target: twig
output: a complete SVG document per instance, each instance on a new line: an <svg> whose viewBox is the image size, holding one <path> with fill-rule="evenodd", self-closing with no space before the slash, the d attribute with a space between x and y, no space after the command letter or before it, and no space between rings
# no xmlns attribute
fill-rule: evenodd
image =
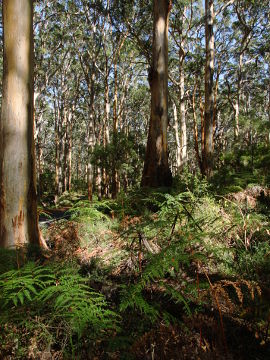
<svg viewBox="0 0 270 360"><path fill-rule="evenodd" d="M191 214L183 204L184 203L181 203L183 208L189 217L191 218L194 223L197 228L198 226L198 228L202 233L203 231L203 230L197 223Z"/></svg>

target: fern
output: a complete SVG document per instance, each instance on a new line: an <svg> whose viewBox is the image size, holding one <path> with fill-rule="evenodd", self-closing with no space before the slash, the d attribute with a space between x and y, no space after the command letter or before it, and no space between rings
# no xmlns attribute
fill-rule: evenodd
<svg viewBox="0 0 270 360"><path fill-rule="evenodd" d="M165 294L169 295L176 303L183 303L187 313L191 312L188 304L189 300L184 296L182 292L166 285L163 280L171 271L172 267L178 273L180 266L189 265L192 260L202 260L203 256L199 253L191 255L185 251L185 244L176 243L163 250L158 254L152 256L148 264L144 270L138 283L132 285L128 287L123 287L123 293L122 291L123 298L120 305L120 310L124 311L129 308L136 308L143 313L149 316L152 321L155 321L160 312L154 306L150 304L144 299L143 294L144 289L145 289L153 283L160 286L160 288L165 288Z"/></svg>
<svg viewBox="0 0 270 360"><path fill-rule="evenodd" d="M0 248L0 274L2 274L15 268L17 268L17 260L18 254L16 250L14 249L10 249Z"/></svg>
<svg viewBox="0 0 270 360"><path fill-rule="evenodd" d="M46 317L50 317L50 321L54 321L58 323L64 322L69 329L71 334L75 334L80 338L87 327L91 328L92 337L100 333L104 330L109 331L113 329L117 331L119 317L109 308L104 296L96 292L90 288L83 277L77 273L77 269L67 264L64 264L65 268L54 265L43 266L30 262L20 269L7 272L0 276L0 300L1 306L4 311L2 315L2 321L5 320L4 313L9 317L15 321L21 321L22 317L25 313L21 311L21 307L26 307L27 311L31 310L31 315L42 314ZM12 307L18 310L11 314Z"/></svg>
<svg viewBox="0 0 270 360"><path fill-rule="evenodd" d="M91 220L92 221L106 220L107 216L99 210L98 211L97 204L96 204L89 201L78 201L68 212L71 216L71 220L87 221Z"/></svg>
<svg viewBox="0 0 270 360"><path fill-rule="evenodd" d="M16 306L23 305L28 301L32 301L36 297L40 291L46 287L50 286L55 280L55 276L50 272L48 268L39 266L32 262L30 262L22 268L18 270L12 270L1 275L0 278L0 293L1 307L5 308L12 305L12 304Z"/></svg>
<svg viewBox="0 0 270 360"><path fill-rule="evenodd" d="M60 272L59 276L55 285L42 290L39 296L39 300L44 303L51 303L53 307L53 313L56 318L64 319L68 324L74 333L81 337L85 329L89 326L97 333L105 329L110 330L117 328L117 316L113 311L109 310L105 298L102 294L96 292L89 288L84 278L78 274L68 274L66 270Z"/></svg>
<svg viewBox="0 0 270 360"><path fill-rule="evenodd" d="M120 306L120 310L124 311L130 308L135 308L149 316L151 320L155 321L157 316L161 315L160 310L154 305L147 302L143 295L145 290L151 288L153 282L163 294L168 296L176 303L181 303L188 314L190 314L189 301L194 298L194 286L188 286L186 280L182 279L180 274L183 267L189 267L190 263L194 261L205 261L205 256L196 250L201 242L202 238L206 236L201 224L201 219L194 218L194 209L198 206L199 200L193 193L187 191L176 195L155 193L151 193L151 198L159 209L154 218L150 216L148 220L139 222L135 230L144 237L150 239L155 239L163 249L160 253L152 255L147 254L147 264L142 273L138 282L128 287L124 287L122 292L123 296ZM176 285L178 278L183 285L176 288L169 286L164 279L169 277L174 278ZM181 223L181 227L176 223Z"/></svg>

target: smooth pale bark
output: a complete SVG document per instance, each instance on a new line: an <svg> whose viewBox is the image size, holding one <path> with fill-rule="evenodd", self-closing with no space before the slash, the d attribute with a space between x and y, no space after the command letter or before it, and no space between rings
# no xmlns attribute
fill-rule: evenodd
<svg viewBox="0 0 270 360"><path fill-rule="evenodd" d="M187 161L187 134L186 117L185 98L184 100L185 92L185 81L184 66L183 68L184 62L185 53L184 50L184 42L182 39L181 44L181 46L179 54L179 63L180 67L179 69L180 83L179 87L180 103L180 145L181 149L180 156L180 165L179 170L182 171L182 170L185 165Z"/></svg>
<svg viewBox="0 0 270 360"><path fill-rule="evenodd" d="M94 174L94 167L92 163L91 162L91 156L96 142L95 133L95 123L94 119L95 115L95 109L94 105L95 95L95 91L94 87L96 76L95 72L93 71L91 75L90 82L90 84L88 81L88 92L90 96L89 105L89 110L88 133L88 154L87 173L88 195L88 200L92 202L93 196ZM92 64L92 69L94 69L94 67Z"/></svg>
<svg viewBox="0 0 270 360"><path fill-rule="evenodd" d="M121 105L119 109L118 98L118 68L117 64L120 56L121 50L125 42L127 36L126 32L120 41L119 45L114 55L113 67L114 69L114 90L113 113L113 141L116 145L118 131L119 125L119 120L121 120ZM118 170L116 168L116 163L115 159L113 159L112 168L112 198L116 198L117 195L120 191L120 182Z"/></svg>
<svg viewBox="0 0 270 360"><path fill-rule="evenodd" d="M103 118L103 143L104 149L108 143L109 145L110 139L109 127L110 113L110 109L109 88L109 76L108 65L106 61L106 69L104 83L105 94L104 95L104 112L105 116ZM105 168L103 168L101 172L102 172L102 179L104 188L103 195L107 197L108 197L109 193L109 183L107 173Z"/></svg>
<svg viewBox="0 0 270 360"><path fill-rule="evenodd" d="M179 40L176 39L176 33L172 32L174 39L178 48L179 68L179 82L172 80L178 87L179 98L180 118L179 126L180 136L180 147L179 151L177 162L177 173L182 173L183 168L186 164L188 155L187 152L187 136L186 113L185 85L185 73L184 62L186 55L186 51L185 51L188 35L192 25L193 11L193 5L191 1L190 15L188 23L187 22L188 17L187 14L187 8L188 7L184 6L182 14L181 25L174 29L179 37ZM174 108L174 116L176 119L176 114ZM187 26L186 32L183 30ZM176 138L176 142L178 141Z"/></svg>
<svg viewBox="0 0 270 360"><path fill-rule="evenodd" d="M81 161L82 153L82 145L80 141L78 148L77 162L76 171L76 180L78 181L80 181L78 180L82 178L82 165Z"/></svg>
<svg viewBox="0 0 270 360"><path fill-rule="evenodd" d="M86 171L86 177L88 193L88 200L92 201L93 197L94 175L94 168L91 162L91 156L96 142L95 133L95 120L94 122L95 114L95 106L94 102L95 98L95 83L96 77L95 62L95 58L93 58L89 66L88 62L81 55L79 58L82 70L83 70L84 76L87 86L88 93L89 99L88 103L89 119L86 124L87 128L87 139L88 149Z"/></svg>
<svg viewBox="0 0 270 360"><path fill-rule="evenodd" d="M113 112L113 142L116 145L118 129L118 124L119 126L118 119L118 112L117 114L118 106L118 73L117 64L115 60L114 67L114 91ZM111 165L112 167L112 198L116 198L118 191L118 184L119 182L118 177L118 173L116 167L116 162L114 157L113 156L113 161Z"/></svg>
<svg viewBox="0 0 270 360"><path fill-rule="evenodd" d="M42 112L38 120L38 122L35 118L34 135L34 140L36 144L36 166L37 170L36 175L36 180L38 185L37 187L37 191L38 199L40 199L42 195L43 191L43 183L42 178L44 167L43 149L42 138L40 134L41 130L41 126L43 121L43 114Z"/></svg>
<svg viewBox="0 0 270 360"><path fill-rule="evenodd" d="M72 185L72 145L72 135L73 127L74 115L75 107L73 104L72 110L72 114L69 115L68 137L68 172L67 177L68 177L67 181L68 191L71 191Z"/></svg>
<svg viewBox="0 0 270 360"><path fill-rule="evenodd" d="M88 201L92 201L93 197L94 175L94 167L92 163L91 162L91 156L93 152L96 143L95 130L95 120L94 122L95 114L95 106L94 102L95 98L95 90L94 86L96 78L96 74L93 70L91 77L90 84L88 81L88 92L90 96L89 105L89 111L88 134L88 156L87 173L88 195ZM94 66L92 66L92 69L94 69Z"/></svg>
<svg viewBox="0 0 270 360"><path fill-rule="evenodd" d="M65 191L70 191L71 189L71 182L72 160L72 113L65 110L64 111L64 132L65 130L64 139L64 153L63 170L64 168L63 177L63 182L62 180L64 192Z"/></svg>
<svg viewBox="0 0 270 360"><path fill-rule="evenodd" d="M205 0L205 33L206 53L205 76L205 102L204 125L204 129L205 135L204 139L203 164L203 174L207 176L207 177L211 176L213 164L213 127L214 105L214 77L213 79L214 71L214 34L213 30L214 20L214 9L213 0Z"/></svg>
<svg viewBox="0 0 270 360"><path fill-rule="evenodd" d="M201 173L204 174L205 174L204 170L203 159L205 143L205 116L204 107L202 99L201 89L199 87L199 93L200 109L201 127L201 154L202 160L201 165L202 165L201 169Z"/></svg>
<svg viewBox="0 0 270 360"><path fill-rule="evenodd" d="M230 84L226 78L226 82L228 89L228 99L231 106L233 110L234 128L234 139L237 140L239 132L239 105L238 96L237 94L236 101L233 100L231 92L231 88Z"/></svg>
<svg viewBox="0 0 270 360"><path fill-rule="evenodd" d="M247 49L252 36L252 32L251 27L247 26L245 16L243 19L243 14L241 14L241 11L239 7L240 3L237 3L236 10L237 16L240 23L245 26L239 28L242 30L243 36L241 40L241 44L238 62L237 79L237 94L236 101L234 105L235 124L234 125L234 135L235 139L237 139L239 135L239 116L242 109L241 108L241 104L243 101L242 87L243 83L243 62L244 54L246 50Z"/></svg>
<svg viewBox="0 0 270 360"><path fill-rule="evenodd" d="M237 100L235 104L234 105L234 123L235 121L234 126L234 138L237 139L239 135L239 105L240 101L238 96L237 95Z"/></svg>
<svg viewBox="0 0 270 360"><path fill-rule="evenodd" d="M234 138L237 139L239 135L239 120L240 106L242 95L242 77L243 57L243 53L242 50L239 56L238 69L237 88L237 94L236 101L234 105L235 122L234 127Z"/></svg>
<svg viewBox="0 0 270 360"><path fill-rule="evenodd" d="M93 193L94 175L94 168L91 162L91 155L93 151L96 141L95 142L94 123L94 115L92 111L90 114L89 120L88 137L88 155L87 174L88 194L88 200L92 202L93 197Z"/></svg>
<svg viewBox="0 0 270 360"><path fill-rule="evenodd" d="M154 0L154 18L153 37L152 64L149 73L149 80L151 95L151 113L146 154L142 178L141 185L150 187L169 186L172 184L172 177L168 162L167 125L168 127L168 32L169 14L171 3L167 0Z"/></svg>
<svg viewBox="0 0 270 360"><path fill-rule="evenodd" d="M103 142L104 146L108 144L110 142L109 129L110 108L109 92L108 77L106 74L105 81L105 98L104 96L105 102L104 104L105 108L105 116L103 124Z"/></svg>
<svg viewBox="0 0 270 360"><path fill-rule="evenodd" d="M113 110L113 131L115 134L118 130L118 116L117 112L118 108L118 72L117 63L114 63L114 93Z"/></svg>
<svg viewBox="0 0 270 360"><path fill-rule="evenodd" d="M118 117L118 121L120 130L123 131L125 126L124 124L126 116L126 102L128 90L129 83L129 79L127 75L128 74L123 74L123 81L121 85L122 89L122 93L119 104Z"/></svg>
<svg viewBox="0 0 270 360"><path fill-rule="evenodd" d="M193 118L193 123L194 141L194 148L196 155L196 156L201 173L202 171L202 162L199 150L198 130L197 121L196 108L196 104L195 100L196 98L197 82L197 78L194 87L192 99ZM202 134L203 136L203 131Z"/></svg>
<svg viewBox="0 0 270 360"><path fill-rule="evenodd" d="M243 97L242 91L243 81L243 59L246 48L247 49L250 39L250 30L248 29L244 34L241 44L241 50L239 56L238 64L237 79L237 94L236 101L234 105L235 120L234 129L234 135L235 139L237 139L239 135L239 118L241 106L241 101Z"/></svg>
<svg viewBox="0 0 270 360"><path fill-rule="evenodd" d="M178 120L177 107L174 101L173 103L173 109L174 119L174 123L173 127L175 131L176 150L176 173L178 173L180 169L181 165L181 149L179 133L179 124Z"/></svg>
<svg viewBox="0 0 270 360"><path fill-rule="evenodd" d="M102 172L101 167L97 166L96 171L96 186L97 190L98 200L101 200L102 198Z"/></svg>
<svg viewBox="0 0 270 360"><path fill-rule="evenodd" d="M215 85L214 96L214 100L213 117L213 148L215 144L214 139L216 129L217 125L217 101L219 85L219 79L221 68L221 64L219 63L218 67L216 80Z"/></svg>
<svg viewBox="0 0 270 360"><path fill-rule="evenodd" d="M58 198L62 193L62 184L61 180L62 176L62 170L60 158L61 149L60 128L60 107L59 103L55 100L54 102L55 120L55 125L54 123L55 131L55 203L57 203L58 199Z"/></svg>
<svg viewBox="0 0 270 360"><path fill-rule="evenodd" d="M67 190L67 173L68 169L67 169L68 149L68 129L67 131L68 124L68 120L67 122L68 116L67 111L64 107L63 112L63 145L62 150L63 152L61 153L62 157L62 161L61 162L63 170L62 177L62 187L64 192L68 191Z"/></svg>
<svg viewBox="0 0 270 360"><path fill-rule="evenodd" d="M40 142L40 139L39 139L37 147L37 183L39 184L39 188L38 195L39 199L40 199L43 193L43 183L42 178L44 166L43 155L43 148Z"/></svg>
<svg viewBox="0 0 270 360"><path fill-rule="evenodd" d="M14 248L30 243L39 244L39 239L36 196L35 171L34 136L33 57L33 2L29 0L3 0L4 48L3 94L0 129L0 246Z"/></svg>

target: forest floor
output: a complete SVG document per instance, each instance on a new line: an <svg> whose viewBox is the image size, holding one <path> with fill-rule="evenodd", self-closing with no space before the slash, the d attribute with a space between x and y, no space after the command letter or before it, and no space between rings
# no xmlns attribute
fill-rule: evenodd
<svg viewBox="0 0 270 360"><path fill-rule="evenodd" d="M178 304L165 293L163 286L154 282L145 286L144 295L150 302L159 303L160 311L168 313L175 319L170 325L161 318L152 325L147 324L138 326L137 322L141 320L141 316L134 311L129 312L124 321L122 333L118 334L114 340L118 342L124 334L126 339L130 337L122 350L110 351L101 348L97 350L96 358L123 358L132 352L134 359L263 359L270 358L269 335L269 311L270 290L266 284L233 276L229 277L218 273L206 264L200 264L190 263L190 269L183 271L181 275L187 278L190 283L196 283L197 299L192 300L189 306L195 310L190 314L186 314L183 304ZM148 252L157 253L161 250L155 239L150 241L140 240L139 226L143 221L143 217L133 216L122 216L121 221L115 229L105 227L88 233L86 240L84 225L69 221L60 226L57 222L48 229L48 236L54 248L54 256L60 259L74 257L79 264L84 274L92 274L91 287L105 295L107 300L118 306L121 287L123 283L131 283L141 276ZM252 207L256 206L258 193L254 189L229 195L227 201L234 201L239 204L246 202ZM179 277L174 278L167 277L165 281L172 287L178 288L179 284ZM261 321L267 314L268 319ZM205 282L209 285L206 289Z"/></svg>
<svg viewBox="0 0 270 360"><path fill-rule="evenodd" d="M204 266L195 268L194 263L188 275L183 274L190 277L189 281L197 283L198 298L200 299L200 308L191 315L187 315L182 305L177 304L164 293L164 289L154 283L148 286L144 291L145 297L151 302L158 302L160 306L160 312L165 311L170 313L174 319L173 324L168 324L163 318L150 325L145 318L142 322L141 314L133 311L125 315L122 331L114 338L110 346L116 350L103 349L103 344L97 346L93 355L85 354L85 358L94 359L169 359L244 359L264 360L270 358L269 328L270 318L261 326L257 321L267 314L270 301L270 288L260 288L258 283L215 275L207 275L208 269ZM91 281L91 287L103 293L110 302L117 306L119 302L119 292L123 283L131 282L133 277L140 277L140 262L143 262L143 254L131 254L129 247L130 243L123 241L122 233L109 231L105 231L89 240L87 246L81 246L78 224L73 222L67 222L62 228L56 223L49 230L49 236L54 246L54 256L59 259L69 259L73 257L79 264L84 274L96 272L95 279ZM210 285L208 289L200 289L200 279L207 280ZM170 286L178 288L178 280L166 279ZM129 219L129 223L136 223L138 218ZM199 307L196 301L194 308ZM232 292L236 293L230 298Z"/></svg>
<svg viewBox="0 0 270 360"><path fill-rule="evenodd" d="M46 347L38 329L24 344L23 356L15 356L14 341L7 341L7 335L2 335L1 359L25 358L34 359L143 359L147 360L208 359L250 359L259 360L270 359L270 255L268 213L268 189L254 188L219 198L222 202L204 197L200 199L168 194L158 202L155 194L148 197L152 200L135 200L135 205L130 201L133 212L123 206L123 199L116 204L90 205L84 202L69 208L48 211L52 216L42 230L51 251L44 257L43 266L53 263L74 263L81 276L87 279L87 286L104 296L111 309L120 314L120 320L114 330L97 337L89 344L87 340L87 331L79 338L80 344L63 345L63 340L57 340L60 330L55 333L55 339ZM25 338L29 337L29 328L24 327ZM140 201L147 204L143 213ZM72 334L73 342L76 336Z"/></svg>

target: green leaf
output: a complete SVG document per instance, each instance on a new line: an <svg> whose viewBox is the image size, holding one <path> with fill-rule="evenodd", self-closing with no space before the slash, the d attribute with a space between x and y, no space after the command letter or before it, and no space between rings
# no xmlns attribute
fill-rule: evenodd
<svg viewBox="0 0 270 360"><path fill-rule="evenodd" d="M22 292L19 292L18 295L19 300L20 300L22 306L24 303L24 297Z"/></svg>

